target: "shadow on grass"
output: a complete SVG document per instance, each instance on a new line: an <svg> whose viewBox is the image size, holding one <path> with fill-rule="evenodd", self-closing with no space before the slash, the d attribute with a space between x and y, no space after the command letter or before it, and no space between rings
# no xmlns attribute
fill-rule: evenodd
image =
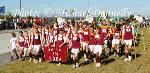
<svg viewBox="0 0 150 73"><path fill-rule="evenodd" d="M66 62L61 62L61 64L64 64L69 65L73 64L73 61L68 61ZM56 61L51 61L48 63L52 63L57 64L60 62ZM47 60L47 62L48 62L48 61Z"/></svg>
<svg viewBox="0 0 150 73"><path fill-rule="evenodd" d="M141 34L137 34L137 38L140 38L142 35Z"/></svg>
<svg viewBox="0 0 150 73"><path fill-rule="evenodd" d="M136 54L136 59L140 57L141 55L140 54ZM135 55L133 53L132 56L133 60L135 60Z"/></svg>
<svg viewBox="0 0 150 73"><path fill-rule="evenodd" d="M116 60L113 58L109 59L106 59L102 61L102 64L108 64L114 62Z"/></svg>
<svg viewBox="0 0 150 73"><path fill-rule="evenodd" d="M80 62L80 66L84 66L90 64L90 63L94 63L94 61L90 59L86 62L87 61L85 61L81 63Z"/></svg>
<svg viewBox="0 0 150 73"><path fill-rule="evenodd" d="M136 46L140 46L139 45L141 41L142 40L138 38L136 39L137 41Z"/></svg>
<svg viewBox="0 0 150 73"><path fill-rule="evenodd" d="M141 39L139 39L143 36L141 34L137 34L137 37L136 42L137 40L136 46L140 46L139 45L141 41Z"/></svg>

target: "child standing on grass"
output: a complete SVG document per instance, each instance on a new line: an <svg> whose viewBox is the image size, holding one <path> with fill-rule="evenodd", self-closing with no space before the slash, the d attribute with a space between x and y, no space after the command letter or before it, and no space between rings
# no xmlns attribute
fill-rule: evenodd
<svg viewBox="0 0 150 73"><path fill-rule="evenodd" d="M55 41L56 42L57 51L58 51L58 59L55 60L59 62L58 66L60 66L64 56L64 54L63 53L64 52L64 46L66 42L66 36L64 35L64 29L63 28L61 28L59 34L58 34L55 36L56 40ZM63 51L63 52L62 52Z"/></svg>
<svg viewBox="0 0 150 73"><path fill-rule="evenodd" d="M82 49L84 50L82 50L84 53L85 63L88 63L88 54L89 50L88 52L89 39L88 40L89 36L89 33L88 22L84 22L82 26L82 34L81 32L82 38Z"/></svg>
<svg viewBox="0 0 150 73"><path fill-rule="evenodd" d="M72 47L71 45L72 50L71 51L73 55L72 59L73 58L74 65L73 63L73 68L78 67L79 67L78 55L80 51L80 38L78 33L77 32L77 28L74 28L73 30L72 37L71 42L72 40L71 44L72 42Z"/></svg>
<svg viewBox="0 0 150 73"><path fill-rule="evenodd" d="M12 38L10 40L8 47L9 48L11 44L11 60L13 60L13 56L16 55L16 59L19 59L19 57L16 50L17 46L17 40L15 32L11 32Z"/></svg>
<svg viewBox="0 0 150 73"><path fill-rule="evenodd" d="M100 32L99 34L99 29L96 29L96 32L94 37L95 39L94 38L95 43L94 48L94 53L96 56L96 65L94 66L99 67L101 66L101 56L103 48L104 43L104 39L102 38Z"/></svg>
<svg viewBox="0 0 150 73"><path fill-rule="evenodd" d="M27 55L28 50L30 41L29 36L27 31L24 31L25 36L24 37L24 41L25 39L24 44L24 48L23 53L24 51L23 58L24 61Z"/></svg>
<svg viewBox="0 0 150 73"><path fill-rule="evenodd" d="M19 54L20 60L23 60L23 55L24 51L23 53L24 47L24 38L22 30L21 32L20 30L18 39L19 49Z"/></svg>
<svg viewBox="0 0 150 73"><path fill-rule="evenodd" d="M31 36L32 37L31 41L31 44L34 46L32 46L34 53L34 58L33 62L36 63L38 63L39 59L39 55L41 44L40 33L39 33L37 28L35 27L34 26L33 33Z"/></svg>

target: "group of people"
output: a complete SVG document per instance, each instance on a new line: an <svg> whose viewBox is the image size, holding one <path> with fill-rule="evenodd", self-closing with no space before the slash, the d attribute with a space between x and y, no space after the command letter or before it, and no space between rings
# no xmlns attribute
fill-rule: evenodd
<svg viewBox="0 0 150 73"><path fill-rule="evenodd" d="M62 51L66 52L71 52L71 56L73 63L73 67L79 67L79 59L80 59L78 55L82 53L86 63L90 60L94 61L96 67L100 67L102 58L100 57L103 55L114 53L114 57L119 57L122 52L119 50L121 50L121 46L124 45L124 51L125 57L124 61L130 61L132 60L131 51L132 51L130 47L135 46L136 42L137 34L139 25L136 19L130 20L131 19L126 19L122 21L120 21L116 19L114 23L112 25L111 21L108 21L104 19L105 20L99 21L99 22L95 20L91 23L90 23L86 21L67 21L67 20L63 23L63 27L56 22L54 24L42 26L35 26L37 25L32 26L31 31L32 32L26 31L20 31L19 33L19 37L16 37L16 36L15 32L12 32L12 37L10 41L8 48L11 44L11 55L12 53L11 59L13 60L14 59L13 55L16 55L16 58L21 60L23 61L28 55L30 63L32 60L32 58L35 63L41 62L49 59L45 59L47 55L45 49L61 51L61 52L56 55L61 56L65 56ZM58 60L50 59L48 60L60 62L57 64L59 65L64 61L60 60L65 57L60 57L62 58L58 58ZM106 49L110 48L108 49L110 49L109 53L106 53ZM16 49L18 48L19 50L19 54L18 56Z"/></svg>
<svg viewBox="0 0 150 73"><path fill-rule="evenodd" d="M38 25L44 25L46 22L44 18L34 17L29 16L27 17L11 16L3 16L3 18L0 18L0 30L11 29L17 29L30 28L32 27L33 23L36 23Z"/></svg>

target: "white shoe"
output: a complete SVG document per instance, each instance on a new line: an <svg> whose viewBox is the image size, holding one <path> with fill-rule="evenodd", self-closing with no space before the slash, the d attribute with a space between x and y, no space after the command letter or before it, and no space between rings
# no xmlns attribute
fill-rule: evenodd
<svg viewBox="0 0 150 73"><path fill-rule="evenodd" d="M35 60L37 61L33 62L37 64L38 62L38 60Z"/></svg>
<svg viewBox="0 0 150 73"><path fill-rule="evenodd" d="M88 60L89 59L85 58L85 62L88 62Z"/></svg>
<svg viewBox="0 0 150 73"><path fill-rule="evenodd" d="M77 65L73 64L73 68L77 67L75 66Z"/></svg>
<svg viewBox="0 0 150 73"><path fill-rule="evenodd" d="M71 58L73 58L73 54L71 54Z"/></svg>
<svg viewBox="0 0 150 73"><path fill-rule="evenodd" d="M96 63L96 60L97 59L93 58L94 63Z"/></svg>
<svg viewBox="0 0 150 73"><path fill-rule="evenodd" d="M61 64L62 63L58 63L57 66L60 66Z"/></svg>
<svg viewBox="0 0 150 73"><path fill-rule="evenodd" d="M30 63L32 60L32 58L30 58L29 61Z"/></svg>
<svg viewBox="0 0 150 73"><path fill-rule="evenodd" d="M116 53L115 52L113 56L116 57Z"/></svg>
<svg viewBox="0 0 150 73"><path fill-rule="evenodd" d="M96 67L98 68L102 66L101 65L100 63L96 63Z"/></svg>
<svg viewBox="0 0 150 73"><path fill-rule="evenodd" d="M135 40L135 44L137 44L137 40Z"/></svg>
<svg viewBox="0 0 150 73"><path fill-rule="evenodd" d="M128 58L125 58L124 61L127 62L128 60Z"/></svg>
<svg viewBox="0 0 150 73"><path fill-rule="evenodd" d="M36 59L34 59L33 62L36 62Z"/></svg>
<svg viewBox="0 0 150 73"><path fill-rule="evenodd" d="M76 63L76 67L79 67L79 63Z"/></svg>
<svg viewBox="0 0 150 73"><path fill-rule="evenodd" d="M130 56L128 56L128 61L131 61L132 59L132 57Z"/></svg>
<svg viewBox="0 0 150 73"><path fill-rule="evenodd" d="M84 54L84 58L86 58L86 54Z"/></svg>
<svg viewBox="0 0 150 73"><path fill-rule="evenodd" d="M42 59L40 57L39 60L40 64L42 61Z"/></svg>

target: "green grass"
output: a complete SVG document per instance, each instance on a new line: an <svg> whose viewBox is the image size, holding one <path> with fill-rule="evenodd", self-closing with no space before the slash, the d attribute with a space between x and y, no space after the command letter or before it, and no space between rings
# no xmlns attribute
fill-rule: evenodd
<svg viewBox="0 0 150 73"><path fill-rule="evenodd" d="M121 57L117 59L112 56L109 57L108 61L105 61L103 62L101 67L99 68L95 68L95 64L93 63L91 63L87 65L82 66L78 68L72 68L72 64L62 64L61 66L57 66L57 63L51 63L45 62L36 64L31 62L31 63L27 61L28 60L22 62L20 61L14 61L10 63L3 66L0 66L0 73L150 73L150 48L149 50L150 44L150 29L146 29L148 28L144 29L140 29L139 33L140 35L142 30L143 30L145 35L145 39L146 47L147 48L145 52L143 46L142 41L142 35L140 38L141 40L139 46L135 49L137 49L137 59L133 60L131 61L133 62L124 62L124 56L121 56ZM82 60L81 58L80 63L83 63L83 59ZM108 63L105 63L106 62Z"/></svg>

